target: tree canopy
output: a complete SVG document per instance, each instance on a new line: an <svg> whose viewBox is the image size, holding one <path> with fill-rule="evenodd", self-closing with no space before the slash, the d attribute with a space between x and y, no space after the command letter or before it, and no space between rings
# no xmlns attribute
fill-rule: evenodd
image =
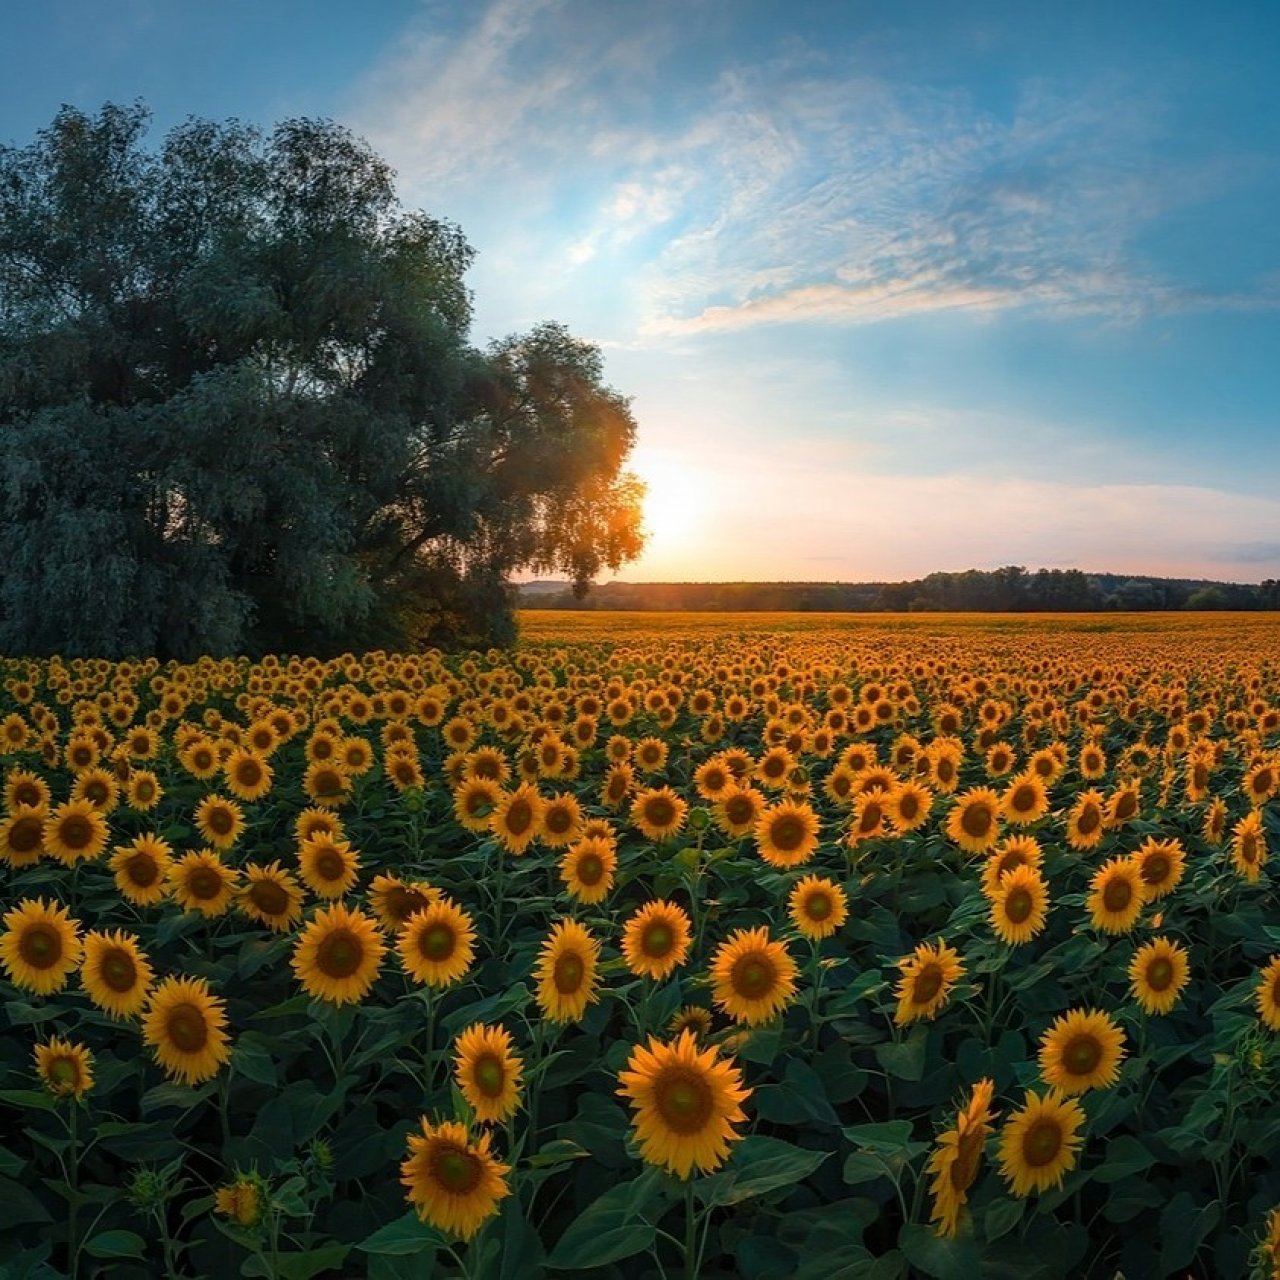
<svg viewBox="0 0 1280 1280"><path fill-rule="evenodd" d="M580 586L639 554L639 483L623 470L637 431L628 400L604 382L599 350L551 322L479 350L470 344L471 298L464 276L475 255L457 226L399 206L391 168L361 140L331 121L287 120L268 133L242 123L190 120L147 149L148 109L109 104L94 117L65 106L27 148L0 148L0 646L9 652L189 657L202 652L323 652L444 642L505 643L514 636L508 578L517 569L565 575Z"/></svg>

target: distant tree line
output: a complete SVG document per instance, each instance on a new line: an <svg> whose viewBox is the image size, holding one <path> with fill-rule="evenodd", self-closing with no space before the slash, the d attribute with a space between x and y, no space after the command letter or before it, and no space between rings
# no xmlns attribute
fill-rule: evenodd
<svg viewBox="0 0 1280 1280"><path fill-rule="evenodd" d="M885 583L611 583L595 587L584 598L574 594L567 582L562 589L539 583L521 590L522 609L871 612L1072 612L1182 610L1249 610L1280 609L1280 581L1269 579L1253 584L1086 573L1077 569L1040 569L1031 573L1023 566L1005 566L998 569L934 573L920 579Z"/></svg>

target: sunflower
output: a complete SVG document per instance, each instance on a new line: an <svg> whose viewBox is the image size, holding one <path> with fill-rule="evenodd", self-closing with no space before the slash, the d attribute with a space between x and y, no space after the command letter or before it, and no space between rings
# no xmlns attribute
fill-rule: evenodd
<svg viewBox="0 0 1280 1280"><path fill-rule="evenodd" d="M1260 807L1280 790L1280 764L1275 759L1259 761L1247 770L1242 781L1242 790L1252 807Z"/></svg>
<svg viewBox="0 0 1280 1280"><path fill-rule="evenodd" d="M307 766L303 779L303 787L306 794L315 805L328 808L338 808L350 799L350 776L345 768L335 760L314 760Z"/></svg>
<svg viewBox="0 0 1280 1280"><path fill-rule="evenodd" d="M621 808L632 792L635 781L634 771L629 763L623 762L612 765L605 775L600 792L600 802L604 807L614 810Z"/></svg>
<svg viewBox="0 0 1280 1280"><path fill-rule="evenodd" d="M255 1173L238 1175L230 1185L215 1189L214 1211L234 1220L238 1226L248 1229L257 1225L261 1220L268 1200L269 1192L262 1178Z"/></svg>
<svg viewBox="0 0 1280 1280"><path fill-rule="evenodd" d="M373 918L359 911L351 911L339 903L319 910L298 936L291 961L292 968L308 994L314 998L338 1005L362 1000L376 979L386 948Z"/></svg>
<svg viewBox="0 0 1280 1280"><path fill-rule="evenodd" d="M1042 1036L1038 1055L1041 1075L1046 1083L1065 1095L1080 1094L1092 1088L1109 1088L1117 1082L1120 1062L1124 1056L1124 1033L1105 1012L1076 1009L1060 1016Z"/></svg>
<svg viewBox="0 0 1280 1280"><path fill-rule="evenodd" d="M1162 936L1150 941L1137 951L1130 962L1128 973L1133 997L1148 1015L1164 1015L1172 1010L1189 978L1188 955L1183 947Z"/></svg>
<svg viewBox="0 0 1280 1280"><path fill-rule="evenodd" d="M1215 797L1208 806L1204 815L1201 832L1205 842L1216 847L1221 845L1225 834L1228 812L1225 802L1219 797Z"/></svg>
<svg viewBox="0 0 1280 1280"><path fill-rule="evenodd" d="M117 807L119 798L119 785L115 777L104 769L95 767L81 772L75 777L70 796L71 801L86 800L103 814L109 814Z"/></svg>
<svg viewBox="0 0 1280 1280"><path fill-rule="evenodd" d="M207 738L201 736L192 740L180 749L178 756L179 762L186 771L199 780L206 781L214 777L220 771L220 762L214 744Z"/></svg>
<svg viewBox="0 0 1280 1280"><path fill-rule="evenodd" d="M402 793L412 788L421 788L425 786L425 777L416 756L403 751L388 752L384 760L384 771L387 778L397 792Z"/></svg>
<svg viewBox="0 0 1280 1280"><path fill-rule="evenodd" d="M1085 1118L1079 1102L1052 1089L1044 1097L1027 1089L1023 1107L1008 1117L1001 1131L999 1157L1002 1173L1016 1196L1025 1197L1033 1191L1042 1192L1052 1186L1060 1186L1066 1173L1074 1168L1081 1140L1078 1134Z"/></svg>
<svg viewBox="0 0 1280 1280"><path fill-rule="evenodd" d="M294 834L299 846L314 835L324 834L336 839L345 838L345 829L340 817L330 809L318 807L305 808L297 817L294 824Z"/></svg>
<svg viewBox="0 0 1280 1280"><path fill-rule="evenodd" d="M225 1001L209 993L207 982L201 978L170 978L164 979L151 993L142 1025L144 1041L153 1047L156 1059L170 1079L194 1086L213 1077L230 1056Z"/></svg>
<svg viewBox="0 0 1280 1280"><path fill-rule="evenodd" d="M936 946L920 943L911 955L897 961L902 973L897 990L898 1006L893 1019L900 1027L921 1019L932 1020L947 1002L956 983L964 975L964 967L958 952L939 940Z"/></svg>
<svg viewBox="0 0 1280 1280"><path fill-rule="evenodd" d="M506 850L516 855L522 855L540 832L545 801L535 785L525 782L513 791L503 793L490 819L490 829Z"/></svg>
<svg viewBox="0 0 1280 1280"><path fill-rule="evenodd" d="M534 974L538 984L536 998L543 1017L555 1022L575 1021L582 1017L588 1003L597 1001L599 943L576 921L565 920L556 924L542 945Z"/></svg>
<svg viewBox="0 0 1280 1280"><path fill-rule="evenodd" d="M1024 944L1039 934L1046 926L1048 905L1048 888L1038 869L1023 864L1002 875L996 883L990 897L990 920L993 929L1001 941L1011 946Z"/></svg>
<svg viewBox="0 0 1280 1280"><path fill-rule="evenodd" d="M1093 927L1106 933L1118 934L1130 931L1136 923L1145 900L1145 887L1137 859L1132 857L1114 857L1095 872L1091 882L1091 891L1086 900Z"/></svg>
<svg viewBox="0 0 1280 1280"><path fill-rule="evenodd" d="M172 865L168 874L170 893L183 909L197 911L207 918L221 916L229 909L238 886L238 872L225 865L215 851L207 849L188 853Z"/></svg>
<svg viewBox="0 0 1280 1280"><path fill-rule="evenodd" d="M51 793L47 782L38 774L27 770L15 768L7 774L4 786L4 802L6 809L11 811L20 808L47 809L51 801Z"/></svg>
<svg viewBox="0 0 1280 1280"><path fill-rule="evenodd" d="M1255 1001L1264 1024L1273 1031L1280 1031L1280 956L1275 956L1259 975L1258 985L1255 990ZM4 943L0 939L0 947Z"/></svg>
<svg viewBox="0 0 1280 1280"><path fill-rule="evenodd" d="M1174 890L1183 877L1186 856L1184 848L1176 838L1159 840L1149 836L1133 855L1138 865L1147 901L1161 899Z"/></svg>
<svg viewBox="0 0 1280 1280"><path fill-rule="evenodd" d="M668 976L687 959L691 936L691 921L680 906L660 900L648 903L634 913L623 928L622 951L625 962L631 973L660 980Z"/></svg>
<svg viewBox="0 0 1280 1280"><path fill-rule="evenodd" d="M115 1018L125 1018L141 1013L154 975L151 965L140 949L135 935L119 931L112 933L93 931L84 937L81 982L88 997L95 1005Z"/></svg>
<svg viewBox="0 0 1280 1280"><path fill-rule="evenodd" d="M857 792L853 804L853 811L845 842L851 847L886 834L892 791L876 787Z"/></svg>
<svg viewBox="0 0 1280 1280"><path fill-rule="evenodd" d="M691 1031L697 1038L702 1039L710 1035L713 1023L713 1016L711 1010L702 1005L686 1005L673 1014L668 1023L668 1030L677 1035L685 1030Z"/></svg>
<svg viewBox="0 0 1280 1280"><path fill-rule="evenodd" d="M984 854L997 843L999 835L1000 796L992 788L972 788L958 796L945 825L946 835L964 851Z"/></svg>
<svg viewBox="0 0 1280 1280"><path fill-rule="evenodd" d="M138 813L148 812L155 808L165 793L155 773L149 770L137 770L132 772L126 786L126 800L129 808Z"/></svg>
<svg viewBox="0 0 1280 1280"><path fill-rule="evenodd" d="M736 1021L752 1026L769 1021L783 1010L795 993L797 966L782 942L770 941L767 927L752 929L737 929L718 947L712 958L710 969L714 1003Z"/></svg>
<svg viewBox="0 0 1280 1280"><path fill-rule="evenodd" d="M510 1194L505 1177L511 1167L494 1159L490 1152L490 1135L484 1132L473 1144L464 1125L446 1121L435 1127L422 1117L422 1134L408 1135L408 1156L400 1165L401 1181L407 1188L406 1198L415 1208L421 1220L440 1230L470 1240L488 1218L498 1214L498 1202Z"/></svg>
<svg viewBox="0 0 1280 1280"><path fill-rule="evenodd" d="M379 874L373 879L368 892L369 904L377 916L383 928L390 932L398 932L412 916L440 898L439 891L422 882L406 882L394 876Z"/></svg>
<svg viewBox="0 0 1280 1280"><path fill-rule="evenodd" d="M659 841L664 840L676 834L683 826L688 809L687 803L668 787L639 792L630 808L630 821L648 840Z"/></svg>
<svg viewBox="0 0 1280 1280"><path fill-rule="evenodd" d="M68 866L73 866L78 862L97 858L105 849L108 838L108 826L105 814L88 799L77 799L59 805L45 820L42 834L44 848L49 855Z"/></svg>
<svg viewBox="0 0 1280 1280"><path fill-rule="evenodd" d="M453 808L455 819L464 829L474 832L489 831L490 819L502 797L502 789L499 781L484 777L471 777L462 781L454 791Z"/></svg>
<svg viewBox="0 0 1280 1280"><path fill-rule="evenodd" d="M747 1120L741 1105L753 1091L743 1085L740 1069L720 1057L714 1045L700 1051L695 1034L687 1028L669 1045L651 1036L647 1047L636 1046L619 1078L619 1095L628 1099L634 1112L633 1124L643 1160L687 1179L695 1167L704 1174L718 1168L729 1154L729 1144L744 1136L732 1127Z"/></svg>
<svg viewBox="0 0 1280 1280"><path fill-rule="evenodd" d="M572 794L562 793L545 800L539 837L543 845L552 848L562 848L572 843L580 835L583 822L583 816L580 804Z"/></svg>
<svg viewBox="0 0 1280 1280"><path fill-rule="evenodd" d="M37 1073L48 1091L56 1097L69 1097L78 1100L92 1089L94 1082L92 1072L93 1056L87 1046L54 1036L48 1042L34 1046L34 1056Z"/></svg>
<svg viewBox="0 0 1280 1280"><path fill-rule="evenodd" d="M265 866L253 863L246 864L244 868L246 883L237 895L236 904L241 913L277 932L285 932L302 917L303 890L296 880L277 860Z"/></svg>
<svg viewBox="0 0 1280 1280"><path fill-rule="evenodd" d="M810 875L800 880L792 889L788 901L788 909L793 924L802 935L815 941L831 936L842 927L847 917L847 900L844 890L832 880L814 875Z"/></svg>
<svg viewBox="0 0 1280 1280"><path fill-rule="evenodd" d="M617 861L615 848L612 842L601 837L583 836L567 850L560 862L560 876L571 898L589 904L598 903L606 897L613 885Z"/></svg>
<svg viewBox="0 0 1280 1280"><path fill-rule="evenodd" d="M1014 835L1004 839L988 857L982 873L981 889L984 895L990 900L994 894L999 881L1010 872L1019 867L1026 866L1038 871L1042 865L1043 855L1039 842L1031 835Z"/></svg>
<svg viewBox="0 0 1280 1280"><path fill-rule="evenodd" d="M1001 813L1005 820L1016 826L1031 825L1046 815L1049 808L1047 789L1043 780L1033 772L1028 771L1017 775L1011 780L1001 798Z"/></svg>
<svg viewBox="0 0 1280 1280"><path fill-rule="evenodd" d="M317 896L328 899L338 899L355 887L360 867L359 855L346 841L325 835L315 835L303 842L298 852L301 881Z"/></svg>
<svg viewBox="0 0 1280 1280"><path fill-rule="evenodd" d="M969 1102L958 1112L955 1127L941 1134L926 1166L926 1171L932 1175L931 1193L933 1198L931 1220L936 1223L935 1233L944 1238L953 1238L958 1234L960 1212L967 1202L967 1193L977 1176L986 1139L991 1132L994 1115L991 1109L994 1087L992 1079L983 1078L974 1085Z"/></svg>
<svg viewBox="0 0 1280 1280"><path fill-rule="evenodd" d="M256 752L245 748L237 748L222 765L226 786L236 797L247 802L257 801L269 793L273 782L273 772L267 760Z"/></svg>
<svg viewBox="0 0 1280 1280"><path fill-rule="evenodd" d="M932 791L921 783L911 781L899 782L891 788L884 803L884 811L895 831L904 833L917 829L926 823L932 808L934 797Z"/></svg>
<svg viewBox="0 0 1280 1280"><path fill-rule="evenodd" d="M716 756L706 761L695 770L693 778L695 788L699 796L710 803L714 803L729 789L734 786L734 777L727 765L721 757Z"/></svg>
<svg viewBox="0 0 1280 1280"><path fill-rule="evenodd" d="M1268 851L1261 816L1261 810L1254 809L1233 826L1231 850L1232 863L1236 870L1250 883L1257 883L1260 878L1261 868L1267 860Z"/></svg>
<svg viewBox="0 0 1280 1280"><path fill-rule="evenodd" d="M43 898L22 900L4 915L5 932L0 935L0 961L14 986L46 996L62 989L80 960L82 949L79 933L79 922L69 917L67 910L55 902L46 903Z"/></svg>
<svg viewBox="0 0 1280 1280"><path fill-rule="evenodd" d="M1126 782L1114 791L1107 800L1104 815L1104 824L1107 829L1119 829L1134 819L1141 816L1140 779L1134 778Z"/></svg>
<svg viewBox="0 0 1280 1280"><path fill-rule="evenodd" d="M762 794L752 787L739 785L731 788L714 804L712 811L713 819L723 834L731 839L740 838L752 832L759 817L766 809L766 801Z"/></svg>
<svg viewBox="0 0 1280 1280"><path fill-rule="evenodd" d="M455 1041L455 1080L480 1123L505 1123L519 1107L523 1061L514 1053L511 1035L503 1028L474 1023L462 1032Z"/></svg>
<svg viewBox="0 0 1280 1280"><path fill-rule="evenodd" d="M28 867L37 863L44 852L44 824L48 815L46 808L17 805L9 815L0 820L0 861L16 868Z"/></svg>
<svg viewBox="0 0 1280 1280"><path fill-rule="evenodd" d="M474 957L475 933L472 920L457 904L442 896L411 916L399 932L396 944L405 972L417 982L435 987L446 987L466 975Z"/></svg>
<svg viewBox="0 0 1280 1280"><path fill-rule="evenodd" d="M243 810L236 802L217 795L211 795L204 798L196 808L194 818L199 833L207 843L221 850L231 849L245 829Z"/></svg>
<svg viewBox="0 0 1280 1280"><path fill-rule="evenodd" d="M144 834L136 838L129 846L117 846L109 862L118 891L131 903L141 906L154 905L168 897L168 878L172 863L172 848L166 841L157 836Z"/></svg>
<svg viewBox="0 0 1280 1280"><path fill-rule="evenodd" d="M1070 847L1078 851L1086 851L1097 846L1103 837L1105 825L1104 799L1096 788L1079 793L1066 818L1066 839Z"/></svg>

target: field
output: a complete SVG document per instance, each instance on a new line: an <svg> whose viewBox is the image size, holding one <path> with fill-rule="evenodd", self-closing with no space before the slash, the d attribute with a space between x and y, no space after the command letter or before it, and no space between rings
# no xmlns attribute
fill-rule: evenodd
<svg viewBox="0 0 1280 1280"><path fill-rule="evenodd" d="M1280 832L1280 618L1275 615L886 616L527 613L518 651L158 663L0 659L0 909L0 1276L547 1277L1124 1277L1280 1275L1280 924L1272 859Z"/></svg>

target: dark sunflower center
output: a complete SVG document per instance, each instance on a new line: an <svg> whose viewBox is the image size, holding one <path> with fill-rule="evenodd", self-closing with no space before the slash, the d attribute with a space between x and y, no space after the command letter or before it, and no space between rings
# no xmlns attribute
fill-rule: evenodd
<svg viewBox="0 0 1280 1280"><path fill-rule="evenodd" d="M1167 957L1160 956L1150 962L1146 971L1146 983L1154 992L1162 992L1168 989L1172 984L1174 975L1173 965Z"/></svg>
<svg viewBox="0 0 1280 1280"><path fill-rule="evenodd" d="M187 888L191 896L202 901L216 899L223 889L223 879L215 869L207 866L198 866L187 875Z"/></svg>
<svg viewBox="0 0 1280 1280"><path fill-rule="evenodd" d="M743 797L734 797L727 802L725 811L730 823L736 826L742 826L750 820L754 812L754 806L750 799Z"/></svg>
<svg viewBox="0 0 1280 1280"><path fill-rule="evenodd" d="M62 843L70 849L82 849L88 847L92 840L93 828L90 822L81 815L73 815L64 819L59 828L59 835Z"/></svg>
<svg viewBox="0 0 1280 1280"><path fill-rule="evenodd" d="M480 1161L468 1151L454 1147L448 1147L438 1152L432 1162L432 1173L438 1184L451 1195L464 1196L474 1190L481 1180L483 1169Z"/></svg>
<svg viewBox="0 0 1280 1280"><path fill-rule="evenodd" d="M940 965L931 962L925 965L915 976L912 988L912 999L914 1004L926 1004L935 998L941 990L944 982L944 975Z"/></svg>
<svg viewBox="0 0 1280 1280"><path fill-rule="evenodd" d="M991 809L985 802L976 802L967 806L963 812L961 819L961 828L968 836L981 839L987 836L992 826L993 816Z"/></svg>
<svg viewBox="0 0 1280 1280"><path fill-rule="evenodd" d="M1016 888L1005 899L1005 914L1008 920L1015 925L1023 923L1031 916L1034 904L1031 893L1025 888Z"/></svg>
<svg viewBox="0 0 1280 1280"><path fill-rule="evenodd" d="M42 827L38 818L25 817L16 821L10 828L8 835L8 842L12 850L21 854L29 853L40 845L42 837Z"/></svg>
<svg viewBox="0 0 1280 1280"><path fill-rule="evenodd" d="M318 793L326 795L337 793L342 790L342 777L333 770L322 770L315 776L315 785Z"/></svg>
<svg viewBox="0 0 1280 1280"><path fill-rule="evenodd" d="M1160 853L1149 855L1142 865L1142 876L1147 885L1158 886L1169 876L1171 869L1171 864L1167 856Z"/></svg>
<svg viewBox="0 0 1280 1280"><path fill-rule="evenodd" d="M1024 1133L1022 1143L1022 1153L1025 1163L1033 1168L1043 1167L1053 1162L1061 1150L1064 1135L1060 1126L1056 1120L1045 1117L1035 1120Z"/></svg>
<svg viewBox="0 0 1280 1280"><path fill-rule="evenodd" d="M576 993L582 985L585 977L585 965L581 956L573 953L566 953L556 959L553 971L553 982L558 992L563 995L570 995Z"/></svg>
<svg viewBox="0 0 1280 1280"><path fill-rule="evenodd" d="M956 1192L963 1193L970 1187L977 1175L983 1144L983 1134L980 1127L965 1133L959 1137L956 1148L956 1158L949 1171L951 1186Z"/></svg>
<svg viewBox="0 0 1280 1280"><path fill-rule="evenodd" d="M690 1135L702 1132L712 1117L714 1106L714 1098L710 1087L700 1075L688 1068L676 1067L668 1069L655 1083L653 1093L654 1103L665 1124L679 1135Z"/></svg>
<svg viewBox="0 0 1280 1280"><path fill-rule="evenodd" d="M62 936L58 930L49 924L39 923L28 926L22 933L18 945L19 953L28 966L38 969L52 968L61 958L63 953Z"/></svg>
<svg viewBox="0 0 1280 1280"><path fill-rule="evenodd" d="M598 854L588 853L581 857L577 864L576 873L579 880L585 885L594 886L600 882L604 874L604 863Z"/></svg>
<svg viewBox="0 0 1280 1280"><path fill-rule="evenodd" d="M1117 877L1111 880L1105 886L1102 897L1104 907L1110 912L1116 913L1124 911L1129 907L1133 897L1133 889L1127 879Z"/></svg>
<svg viewBox="0 0 1280 1280"><path fill-rule="evenodd" d="M385 901L387 913L396 920L405 921L413 914L426 908L429 904L427 897L419 891L406 886L396 886L388 891Z"/></svg>
<svg viewBox="0 0 1280 1280"><path fill-rule="evenodd" d="M1117 798L1114 811L1115 817L1120 820L1127 819L1133 816L1137 809L1136 799L1132 792L1126 791Z"/></svg>
<svg viewBox="0 0 1280 1280"><path fill-rule="evenodd" d="M1080 834L1087 836L1093 833L1100 824L1100 815L1096 807L1092 804L1084 806L1077 819L1077 828Z"/></svg>
<svg viewBox="0 0 1280 1280"><path fill-rule="evenodd" d="M183 1003L175 1006L168 1012L165 1024L168 1037L179 1050L185 1053L196 1053L203 1049L209 1039L209 1029L202 1011L195 1004Z"/></svg>
<svg viewBox="0 0 1280 1280"><path fill-rule="evenodd" d="M548 811L544 819L544 824L549 832L556 835L562 834L569 830L572 824L572 815L567 808L555 807Z"/></svg>
<svg viewBox="0 0 1280 1280"><path fill-rule="evenodd" d="M954 765L949 760L944 758L937 763L936 770L937 776L939 780L945 783L950 782L955 775Z"/></svg>
<svg viewBox="0 0 1280 1280"><path fill-rule="evenodd" d="M1073 1038L1062 1050L1062 1064L1070 1074L1084 1076L1089 1075L1097 1069L1103 1054L1102 1045L1094 1035L1083 1035Z"/></svg>
<svg viewBox="0 0 1280 1280"><path fill-rule="evenodd" d="M532 808L527 800L519 799L510 805L505 816L505 825L508 832L517 837L523 835L532 826L533 814Z"/></svg>
<svg viewBox="0 0 1280 1280"><path fill-rule="evenodd" d="M794 815L786 815L772 822L770 829L770 835L773 845L782 852L794 852L800 848L804 842L807 833L804 824Z"/></svg>
<svg viewBox="0 0 1280 1280"><path fill-rule="evenodd" d="M1012 809L1019 814L1028 813L1035 809L1038 799L1038 792L1031 785L1021 785L1014 790L1010 803Z"/></svg>
<svg viewBox="0 0 1280 1280"><path fill-rule="evenodd" d="M669 799L663 796L650 798L645 804L644 815L650 825L659 828L668 826L674 821L675 813L674 807Z"/></svg>
<svg viewBox="0 0 1280 1280"><path fill-rule="evenodd" d="M144 852L138 852L124 866L130 881L140 888L147 888L153 885L159 877L159 865L151 855Z"/></svg>
<svg viewBox="0 0 1280 1280"><path fill-rule="evenodd" d="M213 760L212 753L206 750L201 749L192 754L192 761L197 770L203 771L208 770L213 767Z"/></svg>
<svg viewBox="0 0 1280 1280"><path fill-rule="evenodd" d="M343 979L350 977L359 969L363 956L363 948L359 939L346 928L339 928L329 933L320 943L317 949L316 963L321 972L330 978Z"/></svg>
<svg viewBox="0 0 1280 1280"><path fill-rule="evenodd" d="M210 810L206 819L208 827L218 835L226 835L230 833L234 824L234 815L228 808L217 807Z"/></svg>
<svg viewBox="0 0 1280 1280"><path fill-rule="evenodd" d="M249 897L258 910L269 916L283 915L287 910L289 905L289 895L285 888L275 880L255 880L249 891Z"/></svg>
<svg viewBox="0 0 1280 1280"><path fill-rule="evenodd" d="M1241 838L1240 847L1240 855L1243 861L1252 864L1258 859L1256 837L1251 833L1247 833Z"/></svg>
<svg viewBox="0 0 1280 1280"><path fill-rule="evenodd" d="M43 796L37 787L29 783L20 783L14 792L13 799L15 804L33 807L38 807L42 801Z"/></svg>
<svg viewBox="0 0 1280 1280"><path fill-rule="evenodd" d="M328 881L338 881L344 878L346 870L346 864L338 851L330 847L322 849L317 853L314 863L315 871L321 879Z"/></svg>
<svg viewBox="0 0 1280 1280"><path fill-rule="evenodd" d="M920 807L918 798L911 792L906 792L898 799L898 812L901 819L911 821L918 815Z"/></svg>
<svg viewBox="0 0 1280 1280"><path fill-rule="evenodd" d="M736 993L749 999L760 999L773 990L777 980L777 971L768 956L756 953L743 956L736 961L731 971L731 983Z"/></svg>
<svg viewBox="0 0 1280 1280"><path fill-rule="evenodd" d="M146 779L142 779L135 784L134 793L137 800L144 802L151 800L155 794L155 785Z"/></svg>
<svg viewBox="0 0 1280 1280"><path fill-rule="evenodd" d="M819 890L810 893L804 902L804 914L813 921L823 921L831 916L833 909L833 904L828 894L823 891Z"/></svg>
<svg viewBox="0 0 1280 1280"><path fill-rule="evenodd" d="M481 1093L490 1098L495 1098L501 1095L505 1080L505 1074L502 1064L496 1056L488 1054L477 1059L473 1068L474 1080Z"/></svg>
<svg viewBox="0 0 1280 1280"><path fill-rule="evenodd" d="M457 942L456 934L450 926L442 922L434 924L423 930L419 937L419 950L425 958L438 962L448 959L454 952Z"/></svg>
<svg viewBox="0 0 1280 1280"><path fill-rule="evenodd" d="M59 1057L53 1061L48 1070L49 1077L55 1086L65 1089L74 1089L80 1082L80 1072L78 1063L69 1057Z"/></svg>
<svg viewBox="0 0 1280 1280"><path fill-rule="evenodd" d="M882 819L882 810L878 801L870 800L862 809L859 825L860 833L867 833L873 832L880 826Z"/></svg>
<svg viewBox="0 0 1280 1280"><path fill-rule="evenodd" d="M241 786L248 788L256 787L263 777L262 770L259 764L252 760L244 760L237 766L236 775Z"/></svg>
<svg viewBox="0 0 1280 1280"><path fill-rule="evenodd" d="M117 948L106 953L100 963L100 976L105 985L117 993L126 993L134 988L137 977L137 968L132 956L125 949Z"/></svg>
<svg viewBox="0 0 1280 1280"><path fill-rule="evenodd" d="M674 932L666 922L658 921L648 925L644 931L642 941L642 949L647 956L654 958L663 958L672 951L674 944Z"/></svg>

